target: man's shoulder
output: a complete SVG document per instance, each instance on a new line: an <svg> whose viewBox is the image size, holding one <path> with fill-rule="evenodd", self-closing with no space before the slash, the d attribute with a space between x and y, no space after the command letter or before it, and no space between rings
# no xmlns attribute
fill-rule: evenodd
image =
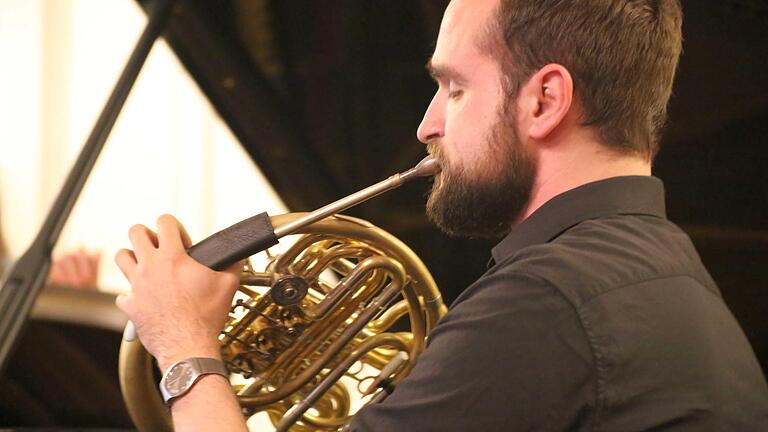
<svg viewBox="0 0 768 432"><path fill-rule="evenodd" d="M665 219L643 215L618 215L584 221L568 229L549 242L523 248L497 264L489 273L503 275L525 275L525 278L544 281L546 285L558 291L570 302L577 307L608 291L649 281L683 277L690 278L707 290L719 295L716 286L704 267L689 237L675 225Z"/></svg>

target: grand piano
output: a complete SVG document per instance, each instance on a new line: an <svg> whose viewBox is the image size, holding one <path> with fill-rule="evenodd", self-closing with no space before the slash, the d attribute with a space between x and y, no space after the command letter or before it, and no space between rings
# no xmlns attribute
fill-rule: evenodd
<svg viewBox="0 0 768 432"><path fill-rule="evenodd" d="M303 2L277 0L178 0L163 30L163 37L291 210L311 210L372 183L419 160L425 149L415 139L415 129L435 88L422 67L431 53L446 0L339 1ZM768 370L768 174L768 87L764 84L768 61L768 6L763 0L683 0L685 47L670 107L670 119L653 172L666 182L669 217L689 233L752 344L764 369ZM132 429L121 402L116 371L119 325L74 321L46 308L45 303L65 290L45 289L0 382L0 427L64 430ZM430 225L423 215L424 183L409 185L350 210L349 214L370 220L407 242L432 270L448 304L485 269L491 242L446 238ZM49 343L44 354L34 350L64 333L67 346ZM93 307L109 308L110 298L86 299ZM61 362L57 367L46 366L46 356L57 355ZM157 0L139 0L143 9L151 11ZM62 381L61 372L84 378Z"/></svg>

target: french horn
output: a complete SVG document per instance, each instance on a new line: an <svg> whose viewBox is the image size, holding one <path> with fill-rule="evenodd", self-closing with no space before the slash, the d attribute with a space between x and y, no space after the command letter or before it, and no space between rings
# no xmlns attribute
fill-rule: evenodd
<svg viewBox="0 0 768 432"><path fill-rule="evenodd" d="M230 373L230 381L246 417L264 411L278 431L336 431L347 425L360 403L379 402L407 375L424 349L427 336L446 310L432 276L417 255L391 234L363 220L335 214L416 177L434 175L440 168L428 157L416 167L310 213L292 213L268 218L276 240L291 233L298 236L294 244L278 255L268 255L266 267L257 270L250 259L243 269L240 288L231 308L228 322L219 337L222 357ZM119 372L121 387L129 414L140 431L172 431L172 422L158 392L151 358L129 324L126 329L120 351ZM249 245L235 244L236 253L223 253L228 259L209 258L212 253L221 251L222 238L241 238L254 224L246 221L212 236L190 249L190 255L209 255L202 262L214 268L222 268L264 248L263 235L250 236ZM411 331L398 331L407 317Z"/></svg>

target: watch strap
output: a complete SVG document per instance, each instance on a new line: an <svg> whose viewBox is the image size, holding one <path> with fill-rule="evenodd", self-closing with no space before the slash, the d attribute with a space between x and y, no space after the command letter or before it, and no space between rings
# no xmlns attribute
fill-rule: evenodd
<svg viewBox="0 0 768 432"><path fill-rule="evenodd" d="M176 399L186 394L201 377L210 374L216 374L221 375L228 379L229 373L226 367L222 361L218 359L202 357L193 357L173 363L166 371L159 385L164 402L168 406ZM179 367L188 368L193 375L185 387L173 392L169 391L167 387L166 382L170 373Z"/></svg>

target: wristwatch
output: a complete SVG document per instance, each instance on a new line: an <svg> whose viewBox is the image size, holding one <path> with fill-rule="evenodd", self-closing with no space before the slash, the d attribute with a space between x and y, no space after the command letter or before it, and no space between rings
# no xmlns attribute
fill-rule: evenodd
<svg viewBox="0 0 768 432"><path fill-rule="evenodd" d="M207 374L218 374L228 378L229 376L227 369L221 360L210 358L190 358L176 362L171 365L164 374L159 384L159 388L164 400L166 406L170 406L173 400L187 393L200 378Z"/></svg>

